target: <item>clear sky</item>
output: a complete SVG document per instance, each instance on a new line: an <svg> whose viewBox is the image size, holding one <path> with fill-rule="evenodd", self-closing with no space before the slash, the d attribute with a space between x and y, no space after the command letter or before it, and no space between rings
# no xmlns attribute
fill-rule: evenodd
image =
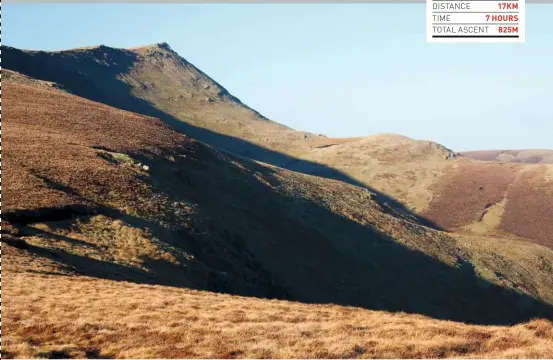
<svg viewBox="0 0 553 360"><path fill-rule="evenodd" d="M363 136L381 132L390 132L439 142L455 150L521 148L553 148L553 27L550 20L553 16L553 4L527 4L527 42L523 44L427 44L425 37L425 4L354 4L192 5L186 4L164 5L6 4L2 8L3 44L26 49L55 50L102 44L114 47L129 47L165 41L182 56L220 83L241 100L271 119L297 129L339 137Z"/></svg>

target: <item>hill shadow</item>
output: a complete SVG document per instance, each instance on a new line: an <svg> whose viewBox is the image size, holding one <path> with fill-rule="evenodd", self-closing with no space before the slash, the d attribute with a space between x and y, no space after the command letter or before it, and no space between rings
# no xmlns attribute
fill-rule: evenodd
<svg viewBox="0 0 553 360"><path fill-rule="evenodd" d="M151 185L172 201L183 201L198 204L193 221L173 221L169 228L143 218L129 215L86 199L91 204L87 214L81 207L71 215L84 221L96 213L119 219L136 228L148 228L154 237L164 244L194 256L192 260L180 258L180 265L161 260L146 259L144 265L149 271L51 249L29 246L26 251L51 259L83 275L119 281L171 286L257 297L290 300L308 303L330 303L376 310L422 314L433 318L477 324L498 325L514 324L537 317L553 319L553 307L523 293L504 288L478 277L470 263L460 258L455 266L449 266L419 251L410 249L371 226L364 226L293 192L285 192L273 187L281 182L276 171L245 160L240 166L227 162L224 154L199 146L193 155L178 159L175 163L160 158L155 161L151 173ZM68 216L68 209L39 209L35 214L11 212L3 214L5 219L20 226L39 221L59 221ZM50 179L51 186L78 194L78 189L71 189ZM452 240L443 235L439 240L444 243ZM266 181L259 181L256 175L262 176ZM53 241L64 241L54 237Z"/></svg>
<svg viewBox="0 0 553 360"><path fill-rule="evenodd" d="M219 149L241 156L293 171L340 181L366 189L375 194L375 199L390 211L406 219L440 230L446 231L431 220L409 210L406 206L396 199L371 187L332 167L314 162L296 158L280 152L272 150L239 138L219 133L187 123L157 108L148 101L132 96L132 87L117 77L129 72L138 59L137 55L130 51L102 46L82 52L78 57L71 51L53 53L37 51L29 52L2 45L3 55L2 60L5 68L16 71L36 79L54 82L61 85L64 90L81 97L125 110L158 118L175 130Z"/></svg>
<svg viewBox="0 0 553 360"><path fill-rule="evenodd" d="M152 163L151 182L157 189L172 200L198 204L194 221L185 224L176 217L171 228L86 200L92 206L84 208L40 209L36 212L1 214L6 220L21 224L45 221L60 221L73 217L85 220L96 213L119 219L134 227L147 228L162 242L194 256L192 260L180 258L180 265L161 260L144 260L148 271L56 250L28 246L27 251L38 254L77 270L79 274L113 280L191 288L241 295L292 300L308 303L331 303L377 310L400 311L425 315L435 318L479 324L511 324L537 317L553 318L552 307L523 293L500 287L478 277L470 263L462 259L453 267L405 246L373 227L361 225L301 196L274 189L280 181L275 171L244 160L244 169L225 161L206 148L193 161L191 157L173 164L159 158ZM403 218L414 220L433 226L429 221L406 210L402 204L331 167L295 158L245 141L191 125L159 110L146 101L133 97L130 86L116 77L131 70L135 55L129 51L99 47L77 58L71 53L26 53L2 46L5 67L38 79L55 82L76 95L122 109L159 118L176 130L225 151L305 174L317 175L362 187L376 193L379 204L388 203L390 211L402 214ZM76 197L78 190L45 178L47 185ZM261 174L269 184L254 179L256 173ZM56 241L67 241L59 237L51 237ZM452 241L443 235L442 242Z"/></svg>

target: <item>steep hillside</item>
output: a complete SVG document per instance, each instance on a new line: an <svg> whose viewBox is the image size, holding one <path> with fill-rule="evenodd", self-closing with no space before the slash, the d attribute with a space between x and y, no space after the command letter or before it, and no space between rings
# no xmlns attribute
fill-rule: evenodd
<svg viewBox="0 0 553 360"><path fill-rule="evenodd" d="M553 319L553 250L512 240L516 246L501 246L501 239L456 237L422 226L366 189L336 181L293 172L225 153L171 130L158 119L123 111L58 90L57 86L9 72L3 87L3 248L4 316L2 324L9 339L3 343L4 356L81 357L184 357L285 355L304 357L317 343L322 355L341 356L489 354L547 355L551 322L539 321L511 328L505 327L485 328L438 322L421 316L480 324L509 324L537 317ZM345 348L333 348L336 338L322 338L320 324L312 324L309 318L328 317L327 325L352 336ZM215 295L204 290L237 295L356 306L382 312L297 304ZM249 342L232 322L248 324L273 313ZM230 324L224 330L214 327L227 311L226 298L256 313L249 315L235 313L224 316ZM354 325L392 321L391 327L378 325L370 342L362 342ZM288 320L305 329L298 340L285 344L274 333L288 330ZM527 341L512 348L503 342L524 333ZM431 329L451 329L446 338ZM189 300L191 313L182 312ZM406 346L390 345L391 338ZM341 313L356 314L349 321ZM395 316L383 311L404 312ZM283 312L296 317L283 319ZM192 323L194 336L188 332ZM211 346L217 337L218 347Z"/></svg>
<svg viewBox="0 0 553 360"><path fill-rule="evenodd" d="M301 155L322 146L353 141L357 139L331 139L324 136L293 130L267 119L242 103L219 84L177 54L165 42L148 46L126 49L111 48L103 45L56 52L30 51L3 46L3 66L32 78L59 84L66 90L82 97L126 110L159 118L175 129L192 137L223 150L288 169L344 181L357 185L362 185L349 176L326 165L302 160Z"/></svg>
<svg viewBox="0 0 553 360"><path fill-rule="evenodd" d="M119 110L50 88L8 81L4 86L5 120L5 189L2 216L7 221L8 234L2 239L38 256L52 259L80 274L111 279L186 287L254 296L283 298L309 302L326 302L424 314L439 318L484 323L510 322L549 312L550 308L533 299L553 304L552 268L532 266L521 274L511 267L518 266L500 253L503 262L475 264L470 250L458 239L420 225L381 201L373 192L341 182L300 174L233 156L209 147L169 129L159 120ZM531 252L550 265L553 255L551 251L536 246ZM484 245L479 252L482 256L488 250Z"/></svg>
<svg viewBox="0 0 553 360"><path fill-rule="evenodd" d="M464 156L478 160L487 161L493 161L517 163L540 164L553 164L553 150L488 150L486 151L478 151L462 152Z"/></svg>
<svg viewBox="0 0 553 360"><path fill-rule="evenodd" d="M76 95L123 109L160 118L175 128L219 148L267 162L286 163L290 158L273 151L292 152L325 142L325 137L293 130L267 119L242 103L219 84L177 54L165 42L148 46L126 49L111 48L104 45L57 52L24 51L3 45L3 66L34 78L57 83Z"/></svg>
<svg viewBox="0 0 553 360"><path fill-rule="evenodd" d="M177 54L166 43L131 49L117 49L101 46L56 52L23 51L3 46L3 66L24 73L42 81L58 83L65 91L123 109L157 117L179 131L220 149L290 170L345 182L362 187L376 194L379 201L424 224L477 235L518 237L553 248L551 210L553 186L551 165L537 168L530 165L505 166L469 160L476 154L464 157L436 143L411 139L396 135L383 134L366 138L334 139L293 130L269 120L243 104L220 85ZM494 157L502 161L527 162L548 162L549 153L538 151L504 152Z"/></svg>

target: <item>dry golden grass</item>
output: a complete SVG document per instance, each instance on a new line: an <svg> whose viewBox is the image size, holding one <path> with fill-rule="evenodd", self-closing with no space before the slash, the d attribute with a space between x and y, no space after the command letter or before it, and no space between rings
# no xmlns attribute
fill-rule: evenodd
<svg viewBox="0 0 553 360"><path fill-rule="evenodd" d="M99 215L84 219L77 218L74 222L70 221L47 223L34 223L25 228L25 241L30 245L63 251L69 253L102 261L113 262L127 266L135 267L147 271L144 262L148 260L162 260L172 264L179 265L180 263L175 256L178 252L174 248L169 250L163 248L159 241L154 238L149 230L130 226L122 221L113 219L102 215ZM51 239L57 239L54 243Z"/></svg>
<svg viewBox="0 0 553 360"><path fill-rule="evenodd" d="M16 263L27 256L23 251L4 245L7 255L3 270L7 270L7 276L3 277L3 358L63 357L168 358L424 358L448 357L487 358L551 358L553 354L553 322L537 320L511 327L491 326L473 326L401 313L391 313L330 305L310 305L292 302L250 298L159 286L141 285L75 276L58 271L58 275L29 273L32 268L55 269L56 263L39 264L30 258L24 265Z"/></svg>

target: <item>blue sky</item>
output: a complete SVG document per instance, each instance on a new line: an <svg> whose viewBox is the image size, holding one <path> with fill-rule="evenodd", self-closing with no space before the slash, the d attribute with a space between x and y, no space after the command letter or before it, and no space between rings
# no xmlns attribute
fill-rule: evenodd
<svg viewBox="0 0 553 360"><path fill-rule="evenodd" d="M101 44L116 47L129 47L165 41L182 56L212 77L245 103L272 119L297 129L339 137L363 136L381 132L390 132L439 142L455 150L519 148L553 148L553 27L549 25L553 12L553 4L527 4L527 31L525 44L427 44L425 37L425 4L348 4L196 5L182 4L166 5L8 4L3 6L3 44L26 49L55 50Z"/></svg>

